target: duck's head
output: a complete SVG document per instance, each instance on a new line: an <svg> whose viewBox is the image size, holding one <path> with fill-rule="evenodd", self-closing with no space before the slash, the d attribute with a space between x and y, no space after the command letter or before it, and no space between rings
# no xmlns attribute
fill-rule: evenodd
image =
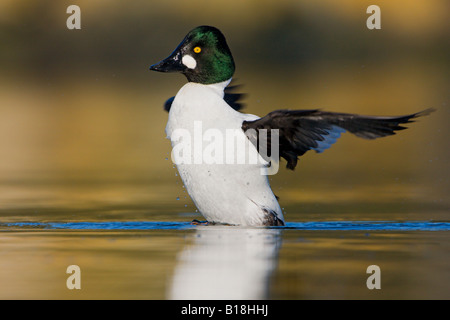
<svg viewBox="0 0 450 320"><path fill-rule="evenodd" d="M223 35L217 28L209 26L199 26L188 33L182 41L169 57L151 66L150 70L162 72L180 72L184 74L190 82L205 84L210 84L222 82L231 79L234 73L235 67L232 55Z"/></svg>

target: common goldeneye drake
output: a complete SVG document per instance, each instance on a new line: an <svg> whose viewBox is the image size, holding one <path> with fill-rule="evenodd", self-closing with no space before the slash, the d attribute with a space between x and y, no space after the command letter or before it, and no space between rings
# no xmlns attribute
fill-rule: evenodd
<svg viewBox="0 0 450 320"><path fill-rule="evenodd" d="M342 133L347 131L361 138L372 139L395 134L395 130L406 129L399 124L412 122L412 119L428 114L434 110L430 109L408 115L393 117L363 116L354 114L327 112L319 110L276 110L263 117L241 113L240 95L227 90L235 69L234 61L224 36L217 28L209 26L199 26L188 33L182 41L169 57L151 66L150 70L162 72L179 72L185 75L188 81L178 92L176 96L169 99L164 105L169 114L166 133L172 144L172 159L175 163L186 189L199 211L209 223L215 223L248 226L285 226L285 220L276 196L272 192L267 175L282 156L287 162L286 168L294 170L299 157L309 150L314 150L319 153L330 147ZM261 145L266 146L264 153L259 149ZM245 155L239 154L239 150L245 150ZM209 155L209 159L201 159L204 155ZM276 141L278 149L272 149ZM249 161L250 157L259 161ZM237 145L246 147L238 149ZM275 132L274 136L267 134Z"/></svg>

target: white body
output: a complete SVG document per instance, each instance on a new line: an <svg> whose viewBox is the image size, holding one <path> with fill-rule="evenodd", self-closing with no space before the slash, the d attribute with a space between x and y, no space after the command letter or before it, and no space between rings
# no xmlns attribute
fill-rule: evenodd
<svg viewBox="0 0 450 320"><path fill-rule="evenodd" d="M284 220L280 206L270 187L267 175L261 174L264 169L263 161L256 149L247 138L241 128L243 120L255 120L259 117L238 112L233 109L223 100L224 89L230 81L208 85L190 82L183 86L177 94L172 104L166 129L166 133L174 148L179 140L174 138L177 129L186 130L194 137L194 124L201 122L203 132L209 129L220 130L225 138L227 129L239 130L236 139L246 144L248 153L255 158L259 158L258 164L253 164L247 160L245 164L238 164L236 160L231 164L209 164L203 163L199 164L189 163L177 164L177 152L172 155L180 175L188 192L199 211L210 222L223 223L250 226L264 225L266 221L268 212L263 209L274 212L279 220ZM224 144L224 153L233 151L226 149L226 144ZM207 147L209 143L204 143L203 149Z"/></svg>

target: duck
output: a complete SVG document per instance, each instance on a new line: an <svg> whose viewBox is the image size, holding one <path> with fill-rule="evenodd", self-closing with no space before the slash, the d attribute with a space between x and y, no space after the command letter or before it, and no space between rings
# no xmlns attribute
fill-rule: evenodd
<svg viewBox="0 0 450 320"><path fill-rule="evenodd" d="M203 223L251 227L284 227L286 223L280 204L270 185L269 176L278 170L280 159L286 160L286 169L295 170L300 156L311 150L321 153L332 146L344 132L348 132L358 137L371 140L392 135L408 127L402 126L435 110L429 109L403 116L371 116L323 111L319 109L282 109L273 111L262 117L241 112L243 95L235 92L237 86L230 86L235 70L235 63L224 34L216 27L203 25L192 29L168 57L150 66L151 71L182 73L188 82L181 87L176 95L165 102L164 109L169 112L165 132L172 145L171 155L186 190L201 215L207 220Z"/></svg>

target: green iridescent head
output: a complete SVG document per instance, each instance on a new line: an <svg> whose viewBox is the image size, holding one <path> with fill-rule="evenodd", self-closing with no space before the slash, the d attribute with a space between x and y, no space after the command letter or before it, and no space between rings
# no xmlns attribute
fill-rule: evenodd
<svg viewBox="0 0 450 320"><path fill-rule="evenodd" d="M199 26L188 33L184 39L173 52L170 56L158 63L151 66L150 70L165 72L180 72L184 74L190 82L205 84L210 84L222 82L228 80L233 76L235 69L234 61L226 40L222 33L216 28L209 26Z"/></svg>

